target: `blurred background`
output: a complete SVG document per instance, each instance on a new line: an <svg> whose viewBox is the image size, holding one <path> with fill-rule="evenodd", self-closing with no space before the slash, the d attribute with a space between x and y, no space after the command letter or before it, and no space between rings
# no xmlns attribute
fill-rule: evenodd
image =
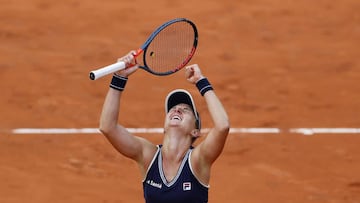
<svg viewBox="0 0 360 203"><path fill-rule="evenodd" d="M322 202L360 202L360 177L359 134L325 134L309 136L288 133L286 129L304 127L311 128L359 128L360 124L360 57L360 2L356 0L345 0L337 2L326 0L311 1L249 0L230 0L226 1L202 0L187 2L176 0L92 1L0 0L0 109L0 202L143 202L141 181L136 164L118 154L101 134L48 134L14 135L11 130L17 128L97 128L103 101L111 78L107 77L94 81L88 79L89 71L115 62L117 58L140 46L153 30L164 22L177 17L186 17L197 25L199 33L199 46L191 63L198 63L213 85L228 112L233 128L260 127L285 129L283 134L261 134L237 133L231 134L223 154L213 168L209 202ZM155 76L140 70L130 78L122 100L121 121L125 126L132 128L161 128L163 124L165 97L170 90L183 87L193 93L202 117L204 127L212 127L204 101L194 87L186 82L183 71L164 77ZM138 134L161 144L162 134Z"/></svg>

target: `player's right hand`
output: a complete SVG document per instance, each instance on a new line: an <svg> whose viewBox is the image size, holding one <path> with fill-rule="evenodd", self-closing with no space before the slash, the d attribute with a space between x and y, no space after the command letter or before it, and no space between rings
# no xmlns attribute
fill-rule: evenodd
<svg viewBox="0 0 360 203"><path fill-rule="evenodd" d="M126 66L126 68L122 70L116 72L115 74L125 77L127 77L129 76L136 71L139 67L139 65L136 60L134 56L136 52L137 51L132 50L126 55L122 57L117 60L118 62L121 61L125 62Z"/></svg>

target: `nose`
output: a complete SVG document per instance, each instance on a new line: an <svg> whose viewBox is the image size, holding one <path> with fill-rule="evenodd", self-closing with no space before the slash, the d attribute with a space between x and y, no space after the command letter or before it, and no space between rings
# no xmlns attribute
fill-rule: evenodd
<svg viewBox="0 0 360 203"><path fill-rule="evenodd" d="M181 113L183 109L182 110L181 106L175 106L174 108L174 112L176 112Z"/></svg>
<svg viewBox="0 0 360 203"><path fill-rule="evenodd" d="M177 106L176 106L174 110L176 111L174 112L181 112L181 108Z"/></svg>

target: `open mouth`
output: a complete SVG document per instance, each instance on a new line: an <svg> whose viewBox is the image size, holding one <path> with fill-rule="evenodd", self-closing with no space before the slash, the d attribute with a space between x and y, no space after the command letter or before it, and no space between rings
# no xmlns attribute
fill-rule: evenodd
<svg viewBox="0 0 360 203"><path fill-rule="evenodd" d="M178 115L173 115L171 118L171 120L177 120L181 121L182 120L180 116Z"/></svg>

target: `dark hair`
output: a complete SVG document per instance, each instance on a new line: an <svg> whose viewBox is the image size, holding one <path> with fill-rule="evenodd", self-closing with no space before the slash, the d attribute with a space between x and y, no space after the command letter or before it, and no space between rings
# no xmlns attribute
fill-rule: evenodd
<svg viewBox="0 0 360 203"><path fill-rule="evenodd" d="M195 123L196 129L202 130L201 129L201 121L200 116L198 112L197 111L195 117L196 119Z"/></svg>

